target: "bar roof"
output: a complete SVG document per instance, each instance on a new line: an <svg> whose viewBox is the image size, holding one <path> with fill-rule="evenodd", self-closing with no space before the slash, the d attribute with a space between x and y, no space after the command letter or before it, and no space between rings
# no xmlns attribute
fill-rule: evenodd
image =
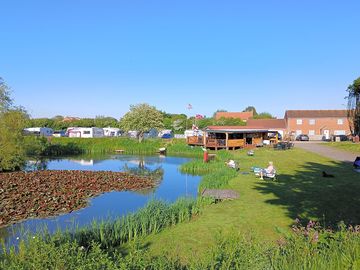
<svg viewBox="0 0 360 270"><path fill-rule="evenodd" d="M265 128L261 127L256 127L238 126L208 126L205 130L205 131L210 132L270 132L273 130Z"/></svg>

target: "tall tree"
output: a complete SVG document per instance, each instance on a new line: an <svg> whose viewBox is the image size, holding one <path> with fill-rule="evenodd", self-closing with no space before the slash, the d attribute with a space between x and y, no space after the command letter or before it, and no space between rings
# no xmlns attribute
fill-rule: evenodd
<svg viewBox="0 0 360 270"><path fill-rule="evenodd" d="M244 112L248 112L253 111L253 116L256 116L258 114L255 107L253 106L249 106L247 107L242 111Z"/></svg>
<svg viewBox="0 0 360 270"><path fill-rule="evenodd" d="M10 89L1 77L0 78L0 113L3 112L4 112L10 108L12 104L12 100L10 96Z"/></svg>
<svg viewBox="0 0 360 270"><path fill-rule="evenodd" d="M15 107L10 96L9 88L1 78L0 81L0 171L5 171L18 170L24 165L25 161L25 154L23 138L22 131L28 121L28 117L25 111L21 108Z"/></svg>
<svg viewBox="0 0 360 270"><path fill-rule="evenodd" d="M354 80L352 84L348 86L347 90L348 94L347 98L348 100L348 117L350 125L350 129L353 135L357 135L360 136L360 77L355 80Z"/></svg>
<svg viewBox="0 0 360 270"><path fill-rule="evenodd" d="M134 130L137 131L137 135L139 142L143 142L142 141L144 137L144 133L152 129L161 129L164 127L163 120L163 114L154 107L144 103L143 104L133 105L130 106L130 111L124 115L124 116L120 121L120 128L126 131Z"/></svg>
<svg viewBox="0 0 360 270"><path fill-rule="evenodd" d="M262 112L258 114L253 117L255 119L274 119L275 117L269 113L267 112Z"/></svg>

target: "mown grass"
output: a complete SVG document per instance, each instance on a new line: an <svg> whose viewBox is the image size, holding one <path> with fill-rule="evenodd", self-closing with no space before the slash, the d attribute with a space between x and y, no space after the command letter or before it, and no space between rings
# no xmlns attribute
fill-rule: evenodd
<svg viewBox="0 0 360 270"><path fill-rule="evenodd" d="M346 142L331 142L324 144L324 145L336 148L340 150L341 150L353 153L360 155L360 143L355 143L348 141Z"/></svg>

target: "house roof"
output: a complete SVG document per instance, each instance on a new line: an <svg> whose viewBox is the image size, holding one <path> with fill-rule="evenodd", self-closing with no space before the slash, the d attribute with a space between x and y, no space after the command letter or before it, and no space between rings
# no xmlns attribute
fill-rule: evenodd
<svg viewBox="0 0 360 270"><path fill-rule="evenodd" d="M300 117L307 118L317 118L336 117L347 117L347 110L287 110L285 113L285 118L296 118Z"/></svg>
<svg viewBox="0 0 360 270"><path fill-rule="evenodd" d="M209 132L269 132L270 130L271 129L261 127L257 127L239 126L208 126L205 130Z"/></svg>
<svg viewBox="0 0 360 270"><path fill-rule="evenodd" d="M286 126L285 119L249 119L247 122L247 126L250 127L259 127L271 129L286 129Z"/></svg>
<svg viewBox="0 0 360 270"><path fill-rule="evenodd" d="M67 116L63 118L62 122L70 122L79 120L82 118L77 117L73 117Z"/></svg>
<svg viewBox="0 0 360 270"><path fill-rule="evenodd" d="M251 112L217 112L215 115L215 119L217 119L217 120L223 117L226 118L239 118L243 120L248 120L248 119L253 117L253 111L249 111Z"/></svg>

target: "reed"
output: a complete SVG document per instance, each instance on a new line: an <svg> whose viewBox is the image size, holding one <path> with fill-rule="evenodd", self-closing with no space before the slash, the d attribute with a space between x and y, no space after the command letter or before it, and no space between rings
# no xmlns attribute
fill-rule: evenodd
<svg viewBox="0 0 360 270"><path fill-rule="evenodd" d="M174 139L166 140L158 138L151 139L147 139L140 143L136 139L120 137L118 138L52 138L49 146L52 154L57 155L56 149L69 149L67 150L75 149L74 154L78 154L79 149L84 153L92 154L103 153L113 153L117 150L124 150L124 154L134 154L145 155L156 154L160 148L165 147L169 155L180 155L184 156L197 157L201 156L202 152L201 147L191 147L187 145L184 139Z"/></svg>
<svg viewBox="0 0 360 270"><path fill-rule="evenodd" d="M154 256L147 250L143 248L140 241L136 240L127 245L125 253L119 250L115 252L103 248L100 243L93 241L86 247L77 242L70 239L61 243L53 236L49 242L41 238L35 238L28 242L22 241L16 251L15 248L7 249L3 247L3 251L0 255L0 269L103 269L225 269L336 269L359 269L360 247L360 234L359 229L341 229L337 231L331 231L323 229L316 229L306 227L283 236L277 243L266 243L249 235L242 235L234 231L228 234L219 233L215 235L216 243L206 255L200 258L195 255L185 262L181 262L179 258L167 255Z"/></svg>
<svg viewBox="0 0 360 270"><path fill-rule="evenodd" d="M197 202L195 199L185 198L181 198L171 205L162 201L154 200L150 201L147 205L136 212L114 220L98 221L94 221L91 225L77 229L73 232L67 231L60 235L58 234L53 237L59 242L63 242L76 241L80 246L88 247L93 242L99 244L101 248L108 249L112 249L117 247L124 243L138 238L157 233L167 227L175 225L182 222L189 221L192 216L199 214L202 201ZM52 241L51 237L46 239Z"/></svg>

